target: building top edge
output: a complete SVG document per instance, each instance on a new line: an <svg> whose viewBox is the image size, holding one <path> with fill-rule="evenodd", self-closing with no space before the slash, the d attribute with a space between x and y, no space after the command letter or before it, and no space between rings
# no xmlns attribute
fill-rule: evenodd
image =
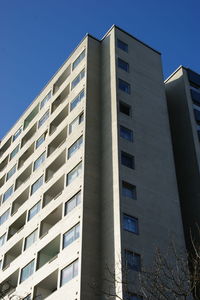
<svg viewBox="0 0 200 300"><path fill-rule="evenodd" d="M111 29L112 31L114 27L115 28L121 31L126 34L130 37L142 44L148 48L152 50L158 54L161 55L161 54L162 53L157 50L153 48L139 39L134 36L128 32L118 26L114 24L111 27L102 38L101 40L103 40L111 31Z"/></svg>

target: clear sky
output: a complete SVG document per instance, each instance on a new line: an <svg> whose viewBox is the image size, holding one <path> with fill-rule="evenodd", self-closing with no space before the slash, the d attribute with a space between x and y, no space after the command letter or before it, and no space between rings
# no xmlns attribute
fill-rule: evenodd
<svg viewBox="0 0 200 300"><path fill-rule="evenodd" d="M200 0L106 0L29 0L0 0L0 104L0 139L11 128L27 107L39 93L42 88L48 81L84 36L89 33L98 38L102 37L111 26L115 24L162 53L164 77L168 77L180 64L189 67L200 74Z"/></svg>

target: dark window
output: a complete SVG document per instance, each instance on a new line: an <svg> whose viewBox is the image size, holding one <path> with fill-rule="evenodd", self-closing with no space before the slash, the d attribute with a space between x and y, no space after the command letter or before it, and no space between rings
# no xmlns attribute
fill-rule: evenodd
<svg viewBox="0 0 200 300"><path fill-rule="evenodd" d="M122 79L118 79L118 88L123 91L129 94L131 93L131 89L130 84L123 80Z"/></svg>
<svg viewBox="0 0 200 300"><path fill-rule="evenodd" d="M123 217L123 229L131 232L137 234L139 233L138 223L138 219L134 217L124 214Z"/></svg>
<svg viewBox="0 0 200 300"><path fill-rule="evenodd" d="M136 196L136 187L133 185L124 181L122 181L122 195L125 197L132 198L130 199L134 199L138 198Z"/></svg>
<svg viewBox="0 0 200 300"><path fill-rule="evenodd" d="M123 60L119 58L118 59L118 67L122 69L127 72L129 72L129 64Z"/></svg>
<svg viewBox="0 0 200 300"><path fill-rule="evenodd" d="M125 296L125 299L128 300L143 300L143 297L135 294L129 293L128 292Z"/></svg>
<svg viewBox="0 0 200 300"><path fill-rule="evenodd" d="M200 126L200 111L199 111L195 109L194 108L194 113L197 124L199 124Z"/></svg>
<svg viewBox="0 0 200 300"><path fill-rule="evenodd" d="M128 52L128 44L127 44L122 41L118 39L117 40L117 47L126 52Z"/></svg>
<svg viewBox="0 0 200 300"><path fill-rule="evenodd" d="M128 269L131 269L135 271L140 271L141 269L141 259L140 255L128 250L125 250L125 264Z"/></svg>
<svg viewBox="0 0 200 300"><path fill-rule="evenodd" d="M127 140L132 142L133 140L133 131L123 126L120 126L120 137L121 137Z"/></svg>
<svg viewBox="0 0 200 300"><path fill-rule="evenodd" d="M131 114L131 106L120 101L119 104L119 108L120 112L127 115L128 116L132 115Z"/></svg>
<svg viewBox="0 0 200 300"><path fill-rule="evenodd" d="M132 169L134 169L135 165L134 167L134 156L131 155L125 152L121 151L121 161L122 165L123 165Z"/></svg>

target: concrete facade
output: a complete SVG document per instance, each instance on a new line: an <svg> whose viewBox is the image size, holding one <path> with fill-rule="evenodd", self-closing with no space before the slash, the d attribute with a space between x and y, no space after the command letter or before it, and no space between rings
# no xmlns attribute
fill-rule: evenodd
<svg viewBox="0 0 200 300"><path fill-rule="evenodd" d="M176 167L177 176L181 205L184 229L185 237L188 250L191 250L191 236L199 243L199 235L197 227L200 223L200 143L200 123L198 117L198 113L200 116L200 75L187 68L180 66L165 82L167 99L171 129Z"/></svg>
<svg viewBox="0 0 200 300"><path fill-rule="evenodd" d="M0 175L1 218L0 233L1 286L12 283L8 293L14 293L26 299L56 299L85 300L104 299L103 295L97 295L92 285L98 283L101 287L106 265L116 271L119 265L124 262L125 249L138 257L139 263L150 264L157 245L164 251L172 239L183 250L185 246L175 172L160 54L114 25L106 34L102 40L87 35L1 142ZM27 248L27 238L35 231L34 237ZM119 296L123 296L123 287L115 287ZM119 278L123 279L123 274L118 273Z"/></svg>

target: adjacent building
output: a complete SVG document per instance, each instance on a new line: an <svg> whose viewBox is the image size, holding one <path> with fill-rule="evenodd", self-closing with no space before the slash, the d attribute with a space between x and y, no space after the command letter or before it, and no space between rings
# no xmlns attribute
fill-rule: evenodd
<svg viewBox="0 0 200 300"><path fill-rule="evenodd" d="M0 175L0 254L1 268L0 273L1 293L20 295L24 300L34 299L85 300L104 299L103 295L99 296L93 288L97 285L101 285L106 267L118 272L118 278L123 277L118 266L126 260L133 273L138 272L143 264L147 265L151 263L153 254L157 246L162 250L169 246L169 241L174 240L178 248L184 249L185 245L172 148L160 53L114 25L100 41L88 34L82 41L1 142ZM142 299L133 288L129 299ZM124 294L122 286L114 287L119 296ZM198 138L196 131L196 143Z"/></svg>
<svg viewBox="0 0 200 300"><path fill-rule="evenodd" d="M191 238L199 244L199 234L197 224L199 227L200 221L200 75L190 69L180 66L165 82L167 99L173 144L177 176L181 205L186 243L189 250L191 250Z"/></svg>

